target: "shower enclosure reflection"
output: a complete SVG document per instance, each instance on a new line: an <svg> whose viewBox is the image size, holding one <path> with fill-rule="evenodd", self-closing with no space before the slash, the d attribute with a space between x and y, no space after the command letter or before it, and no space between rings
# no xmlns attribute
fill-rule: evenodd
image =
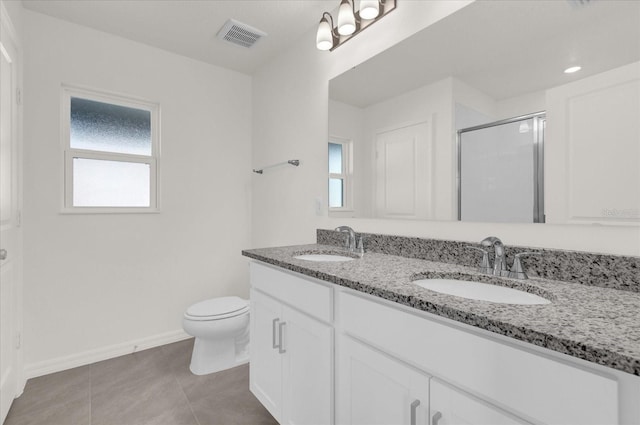
<svg viewBox="0 0 640 425"><path fill-rule="evenodd" d="M544 144L545 113L538 113L475 126L458 130L457 148L458 154L458 219L463 221L544 223L544 186L543 182L544 158L543 152Z"/></svg>

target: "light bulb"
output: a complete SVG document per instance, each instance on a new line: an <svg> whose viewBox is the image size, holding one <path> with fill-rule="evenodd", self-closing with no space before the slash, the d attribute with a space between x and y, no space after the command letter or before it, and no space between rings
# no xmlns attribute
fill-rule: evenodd
<svg viewBox="0 0 640 425"><path fill-rule="evenodd" d="M319 24L317 32L316 40L317 48L320 50L330 50L333 46L333 42L332 29L327 19L323 16Z"/></svg>
<svg viewBox="0 0 640 425"><path fill-rule="evenodd" d="M354 33L356 29L356 25L355 16L353 12L353 7L349 0L342 0L342 1L339 7L338 18L338 33L342 35L349 35Z"/></svg>
<svg viewBox="0 0 640 425"><path fill-rule="evenodd" d="M360 5L360 9L359 13L361 18L368 20L376 18L379 15L380 9L379 7L380 5L378 0L361 0Z"/></svg>

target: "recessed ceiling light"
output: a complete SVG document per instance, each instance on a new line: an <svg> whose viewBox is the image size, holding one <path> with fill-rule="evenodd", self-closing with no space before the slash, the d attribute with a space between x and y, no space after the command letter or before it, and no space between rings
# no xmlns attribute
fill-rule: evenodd
<svg viewBox="0 0 640 425"><path fill-rule="evenodd" d="M572 66L574 67L570 67L564 70L564 74L565 73L569 74L574 73L580 70L582 68L579 66Z"/></svg>

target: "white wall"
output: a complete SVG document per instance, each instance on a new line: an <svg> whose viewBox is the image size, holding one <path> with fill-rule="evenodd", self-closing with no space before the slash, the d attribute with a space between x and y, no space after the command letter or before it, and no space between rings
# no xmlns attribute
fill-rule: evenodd
<svg viewBox="0 0 640 425"><path fill-rule="evenodd" d="M453 78L454 101L483 114L492 117L489 121L484 122L496 121L543 111L546 109L546 103L545 90L523 94L512 98L497 100L489 96L475 88L456 78ZM460 129L466 126L456 126Z"/></svg>
<svg viewBox="0 0 640 425"><path fill-rule="evenodd" d="M301 167L291 167L253 178L253 246L271 246L314 242L316 228L332 228L343 224L352 226L359 231L473 241L478 241L490 234L500 236L506 244L510 244L622 254L640 255L640 227L628 227L577 225L470 223L435 221L408 222L396 220L336 219L316 215L314 205L316 196L326 199L326 188L328 81L334 77L458 9L468 2L435 1L423 2L402 2L395 11L333 52L320 52L315 47L315 34L311 29L298 43L256 72L253 81L253 164L276 162L293 158L301 158Z"/></svg>
<svg viewBox="0 0 640 425"><path fill-rule="evenodd" d="M545 91L538 91L529 93L512 98L500 100L496 103L497 111L496 116L498 120L506 119L518 116L539 112L546 110L546 100Z"/></svg>
<svg viewBox="0 0 640 425"><path fill-rule="evenodd" d="M133 350L133 345L151 345L181 337L181 318L186 307L197 300L224 295L248 296L248 272L240 251L250 245L251 119L251 77L25 10L25 75L24 96L25 118L25 199L24 208L25 250L25 363L30 376ZM63 83L137 97L161 104L161 153L160 172L161 214L77 215L61 214L63 154L60 136L61 87Z"/></svg>
<svg viewBox="0 0 640 425"><path fill-rule="evenodd" d="M23 22L22 13L23 9L20 1L12 0L3 0L2 4L5 8L8 14L17 36L22 37L22 32Z"/></svg>

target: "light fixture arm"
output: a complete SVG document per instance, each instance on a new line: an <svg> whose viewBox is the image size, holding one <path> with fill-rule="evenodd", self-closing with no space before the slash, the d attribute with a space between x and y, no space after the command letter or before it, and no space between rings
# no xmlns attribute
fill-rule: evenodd
<svg viewBox="0 0 640 425"><path fill-rule="evenodd" d="M323 12L322 18L325 18L325 16L328 16L329 20L328 18L330 24L331 34L334 38L335 39L339 39L339 37L340 37L335 28L332 16L329 12Z"/></svg>
<svg viewBox="0 0 640 425"><path fill-rule="evenodd" d="M351 3L353 14L355 18L355 23L356 29L354 33L354 34L360 31L361 27L361 19L359 11L356 11L355 6L355 0L349 0Z"/></svg>

